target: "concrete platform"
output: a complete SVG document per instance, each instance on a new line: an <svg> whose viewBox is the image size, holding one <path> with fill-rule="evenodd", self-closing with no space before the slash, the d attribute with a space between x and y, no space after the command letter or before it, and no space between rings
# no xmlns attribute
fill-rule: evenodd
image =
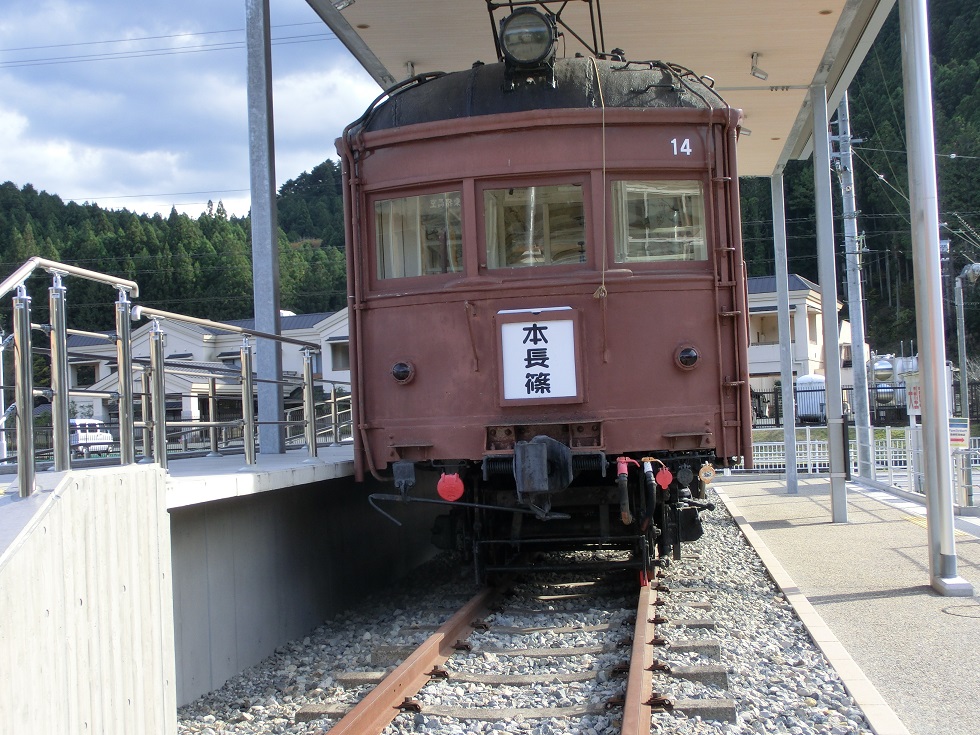
<svg viewBox="0 0 980 735"><path fill-rule="evenodd" d="M929 586L927 535L922 504L848 483L848 524L832 524L828 479L800 480L798 495L788 495L781 480L743 480L722 482L715 486L725 502L814 637L838 671L848 690L864 709L877 735L980 735L980 597L942 597ZM980 525L975 518L956 518L956 547L959 574L980 591Z"/></svg>
<svg viewBox="0 0 980 735"><path fill-rule="evenodd" d="M173 459L168 463L167 504L170 509L238 497L352 476L354 471L352 444L320 448L316 458L310 458L305 449L292 450L279 455L257 454L255 465L247 465L243 454L233 454L222 456Z"/></svg>

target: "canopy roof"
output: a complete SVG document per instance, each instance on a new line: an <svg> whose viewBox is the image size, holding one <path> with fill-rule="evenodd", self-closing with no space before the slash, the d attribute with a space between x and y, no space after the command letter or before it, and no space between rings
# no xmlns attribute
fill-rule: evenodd
<svg viewBox="0 0 980 735"><path fill-rule="evenodd" d="M808 157L812 146L812 122L807 90L814 84L826 84L831 108L838 103L893 5L895 0L704 0L670 3L629 0L592 0L592 13L601 12L605 52L623 48L628 59L669 61L715 79L715 88L732 106L744 110L743 133L739 143L739 173L744 176L769 176L788 159ZM467 69L476 61L497 61L490 16L483 0L306 0L383 88L416 73ZM591 43L590 4L584 0L569 0L561 14L568 27L559 46L559 56L592 53L574 34ZM757 53L757 67L768 75L764 81L751 73L753 54Z"/></svg>

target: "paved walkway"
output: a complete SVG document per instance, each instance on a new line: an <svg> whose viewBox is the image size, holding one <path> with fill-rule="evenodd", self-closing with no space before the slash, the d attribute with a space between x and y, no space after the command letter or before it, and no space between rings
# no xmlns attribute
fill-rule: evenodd
<svg viewBox="0 0 980 735"><path fill-rule="evenodd" d="M799 495L788 495L780 480L726 481L716 485L737 519L748 525L747 536L760 542L761 553L776 581L800 605L801 615L845 680L845 685L864 707L878 735L980 735L980 520L957 517L956 545L959 575L974 585L975 597L941 597L929 587L927 533L922 505L848 483L848 523L832 524L828 479L801 480Z"/></svg>

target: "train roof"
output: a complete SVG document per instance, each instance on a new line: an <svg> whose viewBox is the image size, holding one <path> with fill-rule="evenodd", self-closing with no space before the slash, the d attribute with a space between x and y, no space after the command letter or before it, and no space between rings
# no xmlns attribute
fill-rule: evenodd
<svg viewBox="0 0 980 735"><path fill-rule="evenodd" d="M714 82L680 66L659 61L627 62L582 57L556 60L554 67L554 88L550 86L546 75L515 75L512 89L505 63L479 64L468 70L446 74L440 73L418 76L392 88L378 99L352 127L360 132L383 130L407 125L495 114L547 109L616 108L648 109L653 108L726 109L729 105L710 87Z"/></svg>

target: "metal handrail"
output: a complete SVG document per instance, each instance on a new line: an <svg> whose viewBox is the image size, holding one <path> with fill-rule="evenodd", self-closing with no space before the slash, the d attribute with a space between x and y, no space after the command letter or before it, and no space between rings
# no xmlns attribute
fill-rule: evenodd
<svg viewBox="0 0 980 735"><path fill-rule="evenodd" d="M134 306L132 312L132 318L135 322L144 317L155 319L165 319L212 328L275 341L283 343L294 344L319 352L321 348L318 344L246 328L235 325L182 315L166 311L143 306Z"/></svg>
<svg viewBox="0 0 980 735"><path fill-rule="evenodd" d="M23 285L36 269L40 268L52 273L68 274L85 279L108 284L120 290L124 290L134 296L139 296L139 288L136 282L110 275L49 260L35 256L26 261L0 284L0 298Z"/></svg>
<svg viewBox="0 0 980 735"><path fill-rule="evenodd" d="M256 425L274 423L291 427L302 427L310 457L316 457L318 435L317 414L313 384L313 356L322 352L318 343L142 306L133 306L128 297L139 293L139 285L130 280L33 256L0 283L0 297L14 291L14 333L3 342L13 340L16 380L14 401L5 414L16 413L18 489L23 497L33 493L35 484L35 428L32 407L34 395L42 394L51 399L52 423L50 456L56 471L70 470L72 455L68 430L68 398L79 395L119 401L119 439L111 443L119 448L119 462L124 465L136 462L137 431L142 433L142 461L154 461L167 468L169 428L207 433L212 455L218 453L218 429L241 430L247 464L255 464ZM216 331L242 335L241 370L224 369L207 363L199 368L182 366L164 358L164 337L160 323L165 320L200 326ZM67 300L63 277L73 276L114 286L119 292L115 307L115 333L100 333L68 328L66 322ZM67 337L72 334L116 344L118 392L69 388ZM209 421L166 421L167 400L165 374L202 375L208 382ZM275 380L260 379L252 373L254 346L249 343L252 338L301 347L304 361L302 374ZM254 386L266 382L303 387L303 417L295 420L291 411L283 422L257 421L254 412ZM49 272L52 282L49 292L50 324L35 325L30 320L31 300L25 283L39 268ZM238 384L243 416L233 421L216 421L218 384ZM152 320L149 358L134 358L132 351L132 323L144 317ZM34 389L32 356L41 353L51 356L51 386ZM332 388L333 405L330 412L335 440L339 440L344 412L338 409L337 389ZM35 328L49 334L51 345L32 345L31 333ZM140 384L139 396L134 395L133 382L138 369ZM0 423L0 445L5 441L7 428ZM140 422L134 418L137 408L142 412ZM87 358L104 357L77 353Z"/></svg>

